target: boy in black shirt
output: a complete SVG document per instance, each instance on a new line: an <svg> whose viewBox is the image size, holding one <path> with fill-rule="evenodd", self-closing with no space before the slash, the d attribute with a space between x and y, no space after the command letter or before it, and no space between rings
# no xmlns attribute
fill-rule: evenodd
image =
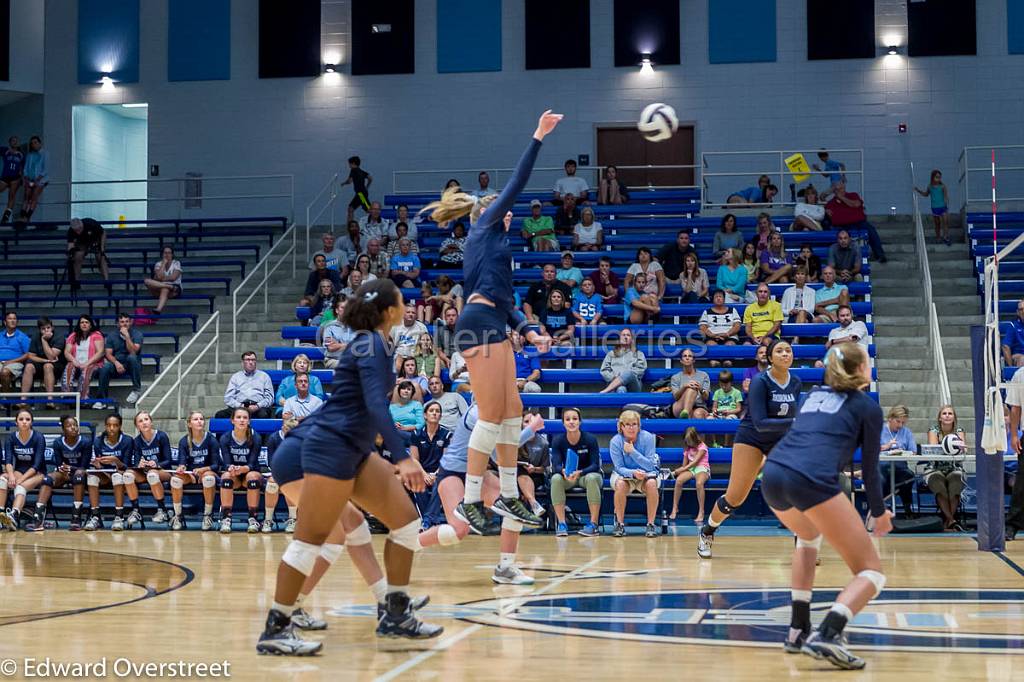
<svg viewBox="0 0 1024 682"><path fill-rule="evenodd" d="M368 188L372 183L373 179L372 175L361 169L361 160L359 156L353 156L348 159L350 172L347 178L341 185L353 184L354 196L348 207L348 220L351 221L354 216L354 209L361 208L368 213L370 206L368 195Z"/></svg>

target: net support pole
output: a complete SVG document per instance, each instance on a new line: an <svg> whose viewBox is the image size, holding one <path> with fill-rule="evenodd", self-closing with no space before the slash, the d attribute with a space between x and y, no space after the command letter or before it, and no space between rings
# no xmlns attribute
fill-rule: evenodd
<svg viewBox="0 0 1024 682"><path fill-rule="evenodd" d="M1003 551L1005 547L1004 504L1004 470L1002 454L986 455L981 445L982 432L985 416L985 386L984 358L986 339L986 328L981 325L971 325L970 332L972 361L975 422L976 482L977 496L977 539L979 551ZM1002 418L1001 414L995 418Z"/></svg>

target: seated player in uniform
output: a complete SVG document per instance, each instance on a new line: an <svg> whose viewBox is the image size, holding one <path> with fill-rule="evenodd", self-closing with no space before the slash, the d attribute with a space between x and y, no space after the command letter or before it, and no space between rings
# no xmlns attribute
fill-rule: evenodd
<svg viewBox="0 0 1024 682"><path fill-rule="evenodd" d="M87 479L90 504L89 518L84 526L85 531L94 531L102 527L102 516L100 506L100 485L110 485L113 491L115 503L115 515L111 527L112 531L117 532L125 530L125 520L123 516L123 503L125 491L123 471L128 464L133 461L134 440L122 431L122 417L118 414L114 413L107 416L104 422L104 434L93 442L93 455ZM133 523L141 523L142 518L137 509L137 490L132 513Z"/></svg>
<svg viewBox="0 0 1024 682"><path fill-rule="evenodd" d="M263 481L263 477L259 470L258 460L261 449L261 437L251 429L249 411L243 407L237 407L232 411L231 422L234 428L230 432L223 434L220 439L222 464L221 475L221 519L219 531L226 534L231 532L234 490L245 487L248 512L249 515L247 533L259 533L260 525L257 519L260 491Z"/></svg>
<svg viewBox="0 0 1024 682"><path fill-rule="evenodd" d="M272 532L274 526L273 515L278 502L280 488L276 482L272 473L274 456L286 436L293 428L299 424L300 420L295 417L283 420L280 429L266 438L265 445L267 452L267 483L265 497L265 519L261 528L261 532ZM284 529L286 533L293 533L295 529L297 508L289 502L287 507L288 511L288 518ZM269 530L267 524L270 520Z"/></svg>
<svg viewBox="0 0 1024 682"><path fill-rule="evenodd" d="M45 453L46 445L44 436L33 428L34 419L32 413L26 409L18 410L15 418L16 430L8 436L4 444L3 465L4 472L0 477L0 525L11 531L18 529L21 512L25 504L27 493L36 488L43 482L45 471ZM8 495L13 493L14 498L13 504L7 508Z"/></svg>
<svg viewBox="0 0 1024 682"><path fill-rule="evenodd" d="M213 525L212 515L217 479L221 464L220 445L215 436L206 430L205 416L199 411L191 411L186 420L186 433L178 443L178 462L170 480L173 513L170 523L170 530L180 530L185 528L182 506L185 485L201 484L204 501L204 509L201 529L205 531L212 529Z"/></svg>
<svg viewBox="0 0 1024 682"><path fill-rule="evenodd" d="M124 482L127 494L133 502L133 515L138 513L138 495L137 484L143 480L147 482L158 508L152 519L153 523L167 523L170 519L166 511L164 483L171 481L171 459L170 440L166 433L155 428L149 412L141 411L134 416L134 424L138 432L134 440L133 462L124 473ZM127 525L133 525L131 515Z"/></svg>
<svg viewBox="0 0 1024 682"><path fill-rule="evenodd" d="M36 505L36 511L31 525L27 529L35 532L43 530L47 505L55 488L63 488L70 483L73 487L74 505L71 523L71 530L79 530L81 526L81 514L86 482L86 471L92 458L92 440L81 435L78 421L74 416L66 415L60 418L62 436L54 441L52 446L53 456L52 469L44 476Z"/></svg>

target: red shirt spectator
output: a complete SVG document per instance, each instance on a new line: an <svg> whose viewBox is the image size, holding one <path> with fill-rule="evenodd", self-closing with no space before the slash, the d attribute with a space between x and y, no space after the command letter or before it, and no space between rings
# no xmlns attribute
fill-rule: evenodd
<svg viewBox="0 0 1024 682"><path fill-rule="evenodd" d="M599 264L599 268L591 273L588 277L593 283L595 288L595 293L601 295L603 304L616 304L620 302L619 288L620 286L620 279L616 273L612 270L612 264L610 258L606 257L601 257Z"/></svg>
<svg viewBox="0 0 1024 682"><path fill-rule="evenodd" d="M837 195L832 198L825 207L831 217L833 225L839 227L856 224L866 220L866 215L863 206L863 201L857 193L853 192L845 192L843 195L847 201L845 202ZM850 203L854 204L852 207Z"/></svg>

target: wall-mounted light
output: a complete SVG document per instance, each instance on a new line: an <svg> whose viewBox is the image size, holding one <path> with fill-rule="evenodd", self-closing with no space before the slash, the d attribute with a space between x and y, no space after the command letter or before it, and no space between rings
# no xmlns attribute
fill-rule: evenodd
<svg viewBox="0 0 1024 682"><path fill-rule="evenodd" d="M644 53L640 62L640 73L643 75L651 75L654 73L653 64L650 54Z"/></svg>
<svg viewBox="0 0 1024 682"><path fill-rule="evenodd" d="M114 82L112 76L110 72L105 71L101 73L100 83L102 88L109 89L114 87Z"/></svg>
<svg viewBox="0 0 1024 682"><path fill-rule="evenodd" d="M900 50L898 46L894 45L887 46L886 54L892 56L900 54Z"/></svg>
<svg viewBox="0 0 1024 682"><path fill-rule="evenodd" d="M337 69L336 68L336 64L332 63L326 63L324 66L324 73L331 74L336 73Z"/></svg>

